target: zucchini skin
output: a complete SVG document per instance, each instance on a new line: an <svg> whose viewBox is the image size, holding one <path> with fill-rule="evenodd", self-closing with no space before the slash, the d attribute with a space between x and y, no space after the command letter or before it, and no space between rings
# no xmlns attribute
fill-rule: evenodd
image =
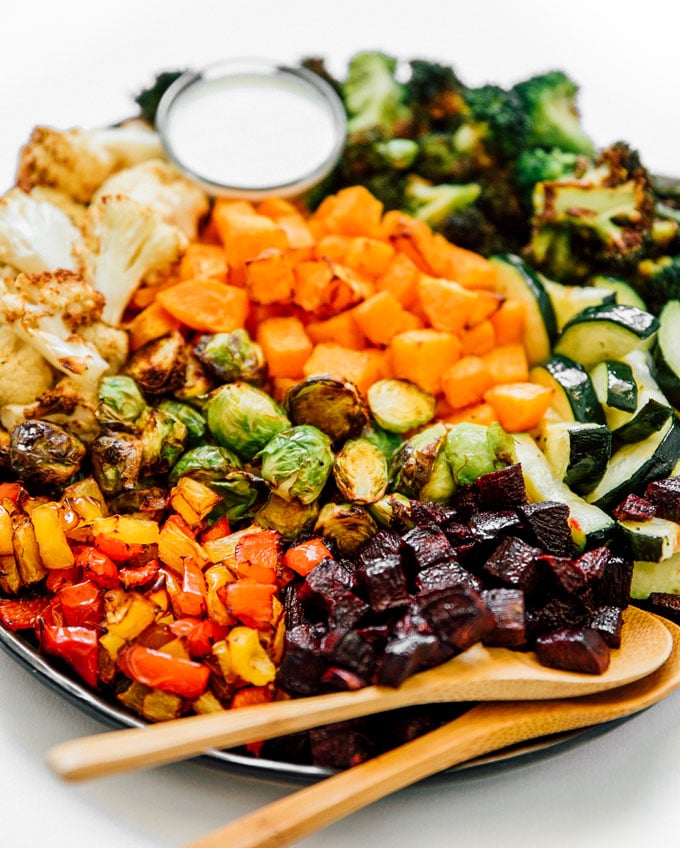
<svg viewBox="0 0 680 848"><path fill-rule="evenodd" d="M663 308L659 317L659 328L653 352L653 359L654 375L661 390L675 408L680 410L680 301L669 301Z"/></svg>
<svg viewBox="0 0 680 848"><path fill-rule="evenodd" d="M581 364L564 355L555 354L549 360L531 370L531 380L554 389L556 393L556 400L552 403L563 419L584 423L605 424L605 416L588 372Z"/></svg>

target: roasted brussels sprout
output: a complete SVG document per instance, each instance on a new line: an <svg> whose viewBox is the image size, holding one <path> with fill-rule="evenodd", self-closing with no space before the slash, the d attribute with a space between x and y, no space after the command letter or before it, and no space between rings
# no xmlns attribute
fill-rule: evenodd
<svg viewBox="0 0 680 848"><path fill-rule="evenodd" d="M108 497L118 495L122 490L132 489L137 484L142 468L143 447L141 439L135 435L123 431L103 430L89 444L93 475L103 494Z"/></svg>
<svg viewBox="0 0 680 848"><path fill-rule="evenodd" d="M409 381L392 378L375 381L368 389L367 398L371 414L377 423L385 430L396 433L403 433L413 430L430 422L434 416L436 407L435 397Z"/></svg>
<svg viewBox="0 0 680 848"><path fill-rule="evenodd" d="M327 481L333 466L333 457L330 438L319 429L311 425L299 425L281 431L268 442L259 454L262 477L269 482L274 492L285 499L297 498L304 504L312 503L319 497Z"/></svg>
<svg viewBox="0 0 680 848"><path fill-rule="evenodd" d="M98 387L98 399L96 411L97 420L104 426L112 428L119 428L134 429L135 423L146 407L147 403L135 381L132 377L125 375L112 375L102 377Z"/></svg>
<svg viewBox="0 0 680 848"><path fill-rule="evenodd" d="M361 431L361 437L372 443L376 447L384 454L389 463L394 454L403 443L403 436L399 434L387 431L373 422L371 422Z"/></svg>
<svg viewBox="0 0 680 848"><path fill-rule="evenodd" d="M182 384L173 389L172 394L177 400L188 402L195 406L202 407L206 401L209 394L216 386L215 381L190 348L187 352L186 365Z"/></svg>
<svg viewBox="0 0 680 848"><path fill-rule="evenodd" d="M221 382L230 382L243 381L259 386L264 385L267 377L267 365L261 346L252 340L246 329L239 328L234 331L201 336L194 347L194 353L207 369Z"/></svg>
<svg viewBox="0 0 680 848"><path fill-rule="evenodd" d="M514 443L511 435L507 434L500 425L495 422L488 426L466 422L455 425L449 429L446 440L446 456L456 486L473 484L479 476L500 469L514 462Z"/></svg>
<svg viewBox="0 0 680 848"><path fill-rule="evenodd" d="M139 429L139 437L142 444L142 467L145 472L151 474L165 474L172 468L185 450L188 432L185 424L175 416L159 408L148 407L138 421Z"/></svg>
<svg viewBox="0 0 680 848"><path fill-rule="evenodd" d="M360 546L377 532L377 526L371 516L363 506L357 504L341 503L328 503L322 507L314 528L314 532L331 540L340 555L349 556L355 552Z"/></svg>
<svg viewBox="0 0 680 848"><path fill-rule="evenodd" d="M175 484L180 477L188 476L206 483L215 480L220 480L231 471L241 469L241 461L233 451L218 445L199 445L189 450L180 457L171 470L168 478L171 485Z"/></svg>
<svg viewBox="0 0 680 848"><path fill-rule="evenodd" d="M402 533L414 526L411 516L412 507L410 499L404 495L396 492L386 494L377 501L367 506L368 511L380 527L396 532Z"/></svg>
<svg viewBox="0 0 680 848"><path fill-rule="evenodd" d="M134 379L144 394L151 397L171 393L184 385L187 362L187 347L180 332L175 332L148 342L132 354L125 368L125 373Z"/></svg>
<svg viewBox="0 0 680 848"><path fill-rule="evenodd" d="M161 486L149 485L144 485L144 481L140 481L136 488L124 490L109 500L110 511L115 514L120 513L141 513L146 518L160 522L168 505L169 497L168 491Z"/></svg>
<svg viewBox="0 0 680 848"><path fill-rule="evenodd" d="M292 540L301 535L312 531L316 522L320 509L318 500L306 505L297 499L287 500L272 492L267 502L257 513L254 517L254 523L263 528L277 530L285 540Z"/></svg>
<svg viewBox="0 0 680 848"><path fill-rule="evenodd" d="M356 503L365 504L372 503L380 499L386 491L389 481L388 464L384 453L366 438L348 439L336 455L333 467L333 474L337 488L345 500Z"/></svg>
<svg viewBox="0 0 680 848"><path fill-rule="evenodd" d="M306 379L294 385L288 390L283 403L292 423L296 425L308 424L314 426L326 434L334 444L359 436L362 430L369 422L369 413L367 405L357 387L351 382L324 376L314 376Z"/></svg>
<svg viewBox="0 0 680 848"><path fill-rule="evenodd" d="M59 487L65 484L79 471L86 454L86 448L80 440L61 426L45 420L31 419L20 423L10 431L9 458L12 471L25 482L52 487Z"/></svg>
<svg viewBox="0 0 680 848"><path fill-rule="evenodd" d="M252 473L241 469L236 469L226 473L221 479L209 482L209 486L223 498L222 512L232 522L251 517L260 510L266 503L270 493L269 486L263 479Z"/></svg>
<svg viewBox="0 0 680 848"><path fill-rule="evenodd" d="M191 446L198 444L203 438L207 430L207 425L204 417L201 412L188 404L175 400L169 399L165 399L158 404L158 408L174 417L184 424L187 430L187 444Z"/></svg>
<svg viewBox="0 0 680 848"><path fill-rule="evenodd" d="M451 497L455 488L454 481L447 461L446 446L447 429L442 423L435 423L418 432L406 440L393 458L390 471L392 489L408 497L422 501L445 502Z"/></svg>
<svg viewBox="0 0 680 848"><path fill-rule="evenodd" d="M265 392L247 383L238 382L221 385L212 393L205 406L204 411L209 430L219 444L235 451L241 457L249 461L259 451L280 431L290 427L290 422L282 408Z"/></svg>

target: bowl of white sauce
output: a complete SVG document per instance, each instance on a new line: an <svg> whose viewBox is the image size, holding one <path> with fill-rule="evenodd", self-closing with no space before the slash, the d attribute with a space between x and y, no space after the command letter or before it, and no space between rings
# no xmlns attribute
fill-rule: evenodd
<svg viewBox="0 0 680 848"><path fill-rule="evenodd" d="M328 175L340 158L346 137L346 113L340 96L322 77L302 67L290 67L265 59L236 59L215 63L199 71L186 71L168 89L160 102L156 122L167 155L181 171L213 194L255 199L273 195L288 197L302 194Z"/></svg>

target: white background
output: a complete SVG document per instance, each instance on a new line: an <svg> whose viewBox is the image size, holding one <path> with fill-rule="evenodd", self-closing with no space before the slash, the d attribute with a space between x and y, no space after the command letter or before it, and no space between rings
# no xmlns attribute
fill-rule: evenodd
<svg viewBox="0 0 680 848"><path fill-rule="evenodd" d="M432 58L453 64L466 83L510 83L552 67L567 70L581 85L580 105L585 126L599 145L623 138L639 148L648 167L660 173L680 173L680 138L678 14L671 0L571 2L480 0L398 0L370 4L368 0L248 2L193 0L119 0L115 3L86 0L10 0L3 6L0 63L0 192L13 184L17 152L35 124L99 126L130 115L133 94L160 70L193 67L228 57L267 56L292 63L307 55L329 56L332 70L341 70L354 50L379 48L402 58ZM557 848L680 844L677 809L680 786L680 694L606 734L543 759L410 788L304 841L307 848L346 848L368 844L398 848L464 848L553 846ZM193 838L290 791L292 787L258 778L245 778L191 763L80 785L63 785L44 767L44 752L58 741L103 729L0 653L0 845L4 848L179 848Z"/></svg>

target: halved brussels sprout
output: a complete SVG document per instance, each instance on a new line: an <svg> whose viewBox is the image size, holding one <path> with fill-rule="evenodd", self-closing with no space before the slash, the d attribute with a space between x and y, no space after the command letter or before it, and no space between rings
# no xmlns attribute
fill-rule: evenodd
<svg viewBox="0 0 680 848"><path fill-rule="evenodd" d="M151 484L145 485L145 481L138 481L137 487L130 489L125 489L109 501L110 512L114 514L122 513L126 514L133 513L141 513L147 518L160 522L168 506L169 494L165 488Z"/></svg>
<svg viewBox="0 0 680 848"><path fill-rule="evenodd" d="M445 503L454 492L455 484L447 461L446 448L447 428L441 423L436 423L425 428L407 439L393 458L390 469L391 481L391 489L413 499Z"/></svg>
<svg viewBox="0 0 680 848"><path fill-rule="evenodd" d="M246 329L239 328L231 332L225 332L212 335L201 335L194 347L194 353L210 372L222 382L230 382L243 381L262 387L267 377L267 365L261 346L252 340Z"/></svg>
<svg viewBox="0 0 680 848"><path fill-rule="evenodd" d="M387 431L372 421L362 431L360 437L369 441L383 453L389 463L395 452L399 449L403 442L403 436L399 434Z"/></svg>
<svg viewBox="0 0 680 848"><path fill-rule="evenodd" d="M164 399L158 406L159 409L171 415L184 424L187 430L187 444L194 445L201 441L207 430L207 424L204 417L201 412L188 404L176 400L168 399Z"/></svg>
<svg viewBox="0 0 680 848"><path fill-rule="evenodd" d="M147 405L146 401L134 379L126 375L111 375L102 377L98 387L98 401L96 411L97 420L104 426L133 429L135 423Z"/></svg>
<svg viewBox="0 0 680 848"><path fill-rule="evenodd" d="M206 483L224 478L230 471L241 469L241 462L239 458L233 451L218 445L200 445L191 449L182 455L171 469L168 480L172 486L183 476L188 476Z"/></svg>
<svg viewBox="0 0 680 848"><path fill-rule="evenodd" d="M377 423L385 430L396 433L403 433L413 430L430 422L434 416L436 408L436 398L410 381L392 378L375 381L368 389L367 398L371 414Z"/></svg>
<svg viewBox="0 0 680 848"><path fill-rule="evenodd" d="M324 376L314 376L297 383L288 390L283 403L292 423L296 425L308 424L314 426L326 434L334 444L359 436L362 430L369 422L369 413L367 405L357 387L351 382Z"/></svg>
<svg viewBox="0 0 680 848"><path fill-rule="evenodd" d="M272 493L267 503L254 516L254 523L263 528L277 530L285 540L295 539L301 535L312 531L320 511L319 502L315 501L309 504L304 504L297 499L287 500L277 495Z"/></svg>
<svg viewBox="0 0 680 848"><path fill-rule="evenodd" d="M328 503L322 507L314 528L314 532L331 540L341 555L350 556L366 541L374 536L377 531L377 526L368 511L362 505L346 503Z"/></svg>
<svg viewBox="0 0 680 848"><path fill-rule="evenodd" d="M12 471L24 481L52 487L58 487L64 484L79 471L86 454L85 445L76 437L61 426L45 420L30 419L20 423L10 431L9 450L9 459Z"/></svg>
<svg viewBox="0 0 680 848"><path fill-rule="evenodd" d="M312 503L319 497L327 481L333 466L333 457L330 438L316 427L309 425L300 425L280 431L272 438L259 453L262 477L270 483L274 492L285 499L297 498L304 504Z"/></svg>
<svg viewBox="0 0 680 848"><path fill-rule="evenodd" d="M232 522L251 517L265 505L270 494L269 487L265 480L250 472L240 469L236 469L226 473L221 479L209 482L208 485L222 497L224 503L216 508L221 511Z"/></svg>
<svg viewBox="0 0 680 848"><path fill-rule="evenodd" d="M446 455L455 485L466 485L474 483L479 476L500 469L514 462L514 444L512 436L504 431L500 425L495 422L488 426L466 422L454 425L449 429L446 441Z"/></svg>
<svg viewBox="0 0 680 848"><path fill-rule="evenodd" d="M290 427L290 422L282 408L265 392L245 382L235 382L218 387L210 396L203 410L210 432L219 444L233 450L243 458L249 460L259 451L280 431Z"/></svg>
<svg viewBox="0 0 680 848"><path fill-rule="evenodd" d="M154 396L170 393L184 385L187 362L187 346L180 332L173 332L165 336L148 342L132 354L125 368L125 373L134 379L145 395Z"/></svg>
<svg viewBox="0 0 680 848"><path fill-rule="evenodd" d="M93 475L103 494L108 497L116 495L124 490L133 488L137 484L142 468L143 447L141 439L134 435L123 431L103 430L89 444Z"/></svg>
<svg viewBox="0 0 680 848"><path fill-rule="evenodd" d="M142 466L145 471L151 474L160 474L167 473L174 465L185 450L188 432L184 423L173 415L158 408L148 407L138 420L139 436L142 446Z"/></svg>
<svg viewBox="0 0 680 848"><path fill-rule="evenodd" d="M192 351L188 350L182 384L173 389L172 394L176 399L190 403L201 408L206 401L209 394L216 386L215 381Z"/></svg>
<svg viewBox="0 0 680 848"><path fill-rule="evenodd" d="M333 473L336 485L343 498L354 503L366 504L375 502L385 493L389 481L388 464L384 453L370 441L364 438L347 440L336 455L333 467Z"/></svg>
<svg viewBox="0 0 680 848"><path fill-rule="evenodd" d="M368 511L380 527L400 533L412 528L414 523L411 517L412 506L410 498L397 492L386 494L374 503L367 505Z"/></svg>

